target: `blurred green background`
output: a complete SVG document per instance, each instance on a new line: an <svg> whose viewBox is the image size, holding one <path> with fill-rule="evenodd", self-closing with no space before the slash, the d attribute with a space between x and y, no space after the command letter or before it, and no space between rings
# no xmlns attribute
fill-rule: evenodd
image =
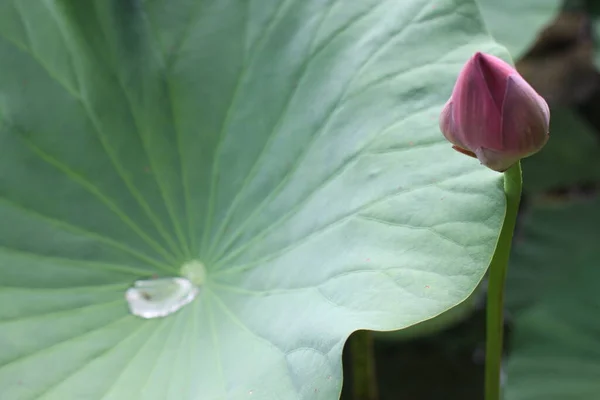
<svg viewBox="0 0 600 400"><path fill-rule="evenodd" d="M491 34L510 51L518 70L547 101L552 109L550 141L540 153L522 162L524 173L524 198L514 243L507 285L504 387L506 400L600 400L600 298L596 294L600 285L600 85L600 2L575 0L564 1L540 0L479 0L481 11ZM381 400L479 400L483 399L485 328L485 280L469 300L458 307L435 319L401 332L375 334L375 352L379 391ZM352 399L352 371L348 347L344 353L344 400Z"/></svg>

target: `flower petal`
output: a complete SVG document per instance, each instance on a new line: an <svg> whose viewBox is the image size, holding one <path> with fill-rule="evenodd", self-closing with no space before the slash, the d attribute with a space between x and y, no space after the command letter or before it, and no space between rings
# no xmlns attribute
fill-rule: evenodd
<svg viewBox="0 0 600 400"><path fill-rule="evenodd" d="M489 168L498 172L503 172L520 160L522 157L519 155L512 155L502 152L497 151L481 147L477 149L476 148L475 153L481 164Z"/></svg>
<svg viewBox="0 0 600 400"><path fill-rule="evenodd" d="M474 57L465 65L458 78L452 96L454 110L453 113L456 130L460 132L463 148L473 151L479 147L494 147L494 143L501 143L501 113L489 91L486 81Z"/></svg>
<svg viewBox="0 0 600 400"><path fill-rule="evenodd" d="M546 143L549 138L549 109L547 104L521 76L513 75L508 79L502 114L502 144L494 150L511 152L525 157L539 151Z"/></svg>
<svg viewBox="0 0 600 400"><path fill-rule="evenodd" d="M453 112L453 108L452 97L446 103L440 114L439 121L439 126L441 131L446 139L451 143L460 147L464 147L463 141L460 137L460 133L457 128L454 122Z"/></svg>

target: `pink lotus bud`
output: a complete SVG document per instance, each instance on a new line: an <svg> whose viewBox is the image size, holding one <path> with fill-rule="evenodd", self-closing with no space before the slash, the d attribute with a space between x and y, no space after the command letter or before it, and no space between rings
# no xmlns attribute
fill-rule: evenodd
<svg viewBox="0 0 600 400"><path fill-rule="evenodd" d="M546 102L518 73L514 68L497 57L477 52L463 67L454 87L451 97L446 104L440 116L440 128L446 139L452 143L455 150L476 158L484 165L496 171L503 172L522 158L532 155L541 149L549 139L549 126L550 112Z"/></svg>

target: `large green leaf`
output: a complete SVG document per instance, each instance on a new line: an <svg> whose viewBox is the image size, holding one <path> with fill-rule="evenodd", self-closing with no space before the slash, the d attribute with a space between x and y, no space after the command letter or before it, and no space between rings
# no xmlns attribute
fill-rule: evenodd
<svg viewBox="0 0 600 400"><path fill-rule="evenodd" d="M514 346L508 365L507 400L587 400L597 398L600 391L600 335L598 284L600 277L599 258L600 199L589 202L578 202L559 208L553 205L536 205L526 221L521 241L516 244L508 288L511 304L516 310Z"/></svg>
<svg viewBox="0 0 600 400"><path fill-rule="evenodd" d="M355 329L394 330L434 317L467 298L481 279L492 255L504 214L503 176L450 149L437 128L438 114L464 61L475 51L500 51L486 34L473 1L323 0L146 0L0 0L0 111L2 120L0 170L0 384L3 399L203 399L334 399L341 388L341 351L346 338ZM124 292L139 278L176 276L189 263L206 266L207 274L196 300L166 318L144 320L129 313Z"/></svg>
<svg viewBox="0 0 600 400"><path fill-rule="evenodd" d="M485 287L486 281L482 281L476 289L466 300L443 313L435 317L404 329L390 332L387 331L374 333L375 339L385 341L398 341L413 340L417 338L429 337L442 332L467 320L482 303L485 296Z"/></svg>

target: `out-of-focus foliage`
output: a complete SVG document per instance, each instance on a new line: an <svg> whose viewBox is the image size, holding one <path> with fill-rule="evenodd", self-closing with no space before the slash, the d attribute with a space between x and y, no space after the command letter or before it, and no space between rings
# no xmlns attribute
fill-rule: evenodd
<svg viewBox="0 0 600 400"><path fill-rule="evenodd" d="M600 180L600 157L598 145L598 138L594 133L588 123L577 115L572 110L564 108L552 109L551 124L551 139L541 151L532 157L522 160L525 193L529 194L576 184L584 184L591 181Z"/></svg>
<svg viewBox="0 0 600 400"><path fill-rule="evenodd" d="M488 28L495 39L500 43L507 47L513 58L518 59L534 41L541 28L549 22L554 15L559 11L561 3L560 0L529 0L525 1L519 0L478 0L481 12Z"/></svg>
<svg viewBox="0 0 600 400"><path fill-rule="evenodd" d="M598 398L600 391L600 299L598 288L600 280L600 199L591 200L579 197L571 197L565 205L565 199L536 198L524 222L520 238L515 244L509 279L508 301L515 317L516 328L508 370L507 400L590 400Z"/></svg>

